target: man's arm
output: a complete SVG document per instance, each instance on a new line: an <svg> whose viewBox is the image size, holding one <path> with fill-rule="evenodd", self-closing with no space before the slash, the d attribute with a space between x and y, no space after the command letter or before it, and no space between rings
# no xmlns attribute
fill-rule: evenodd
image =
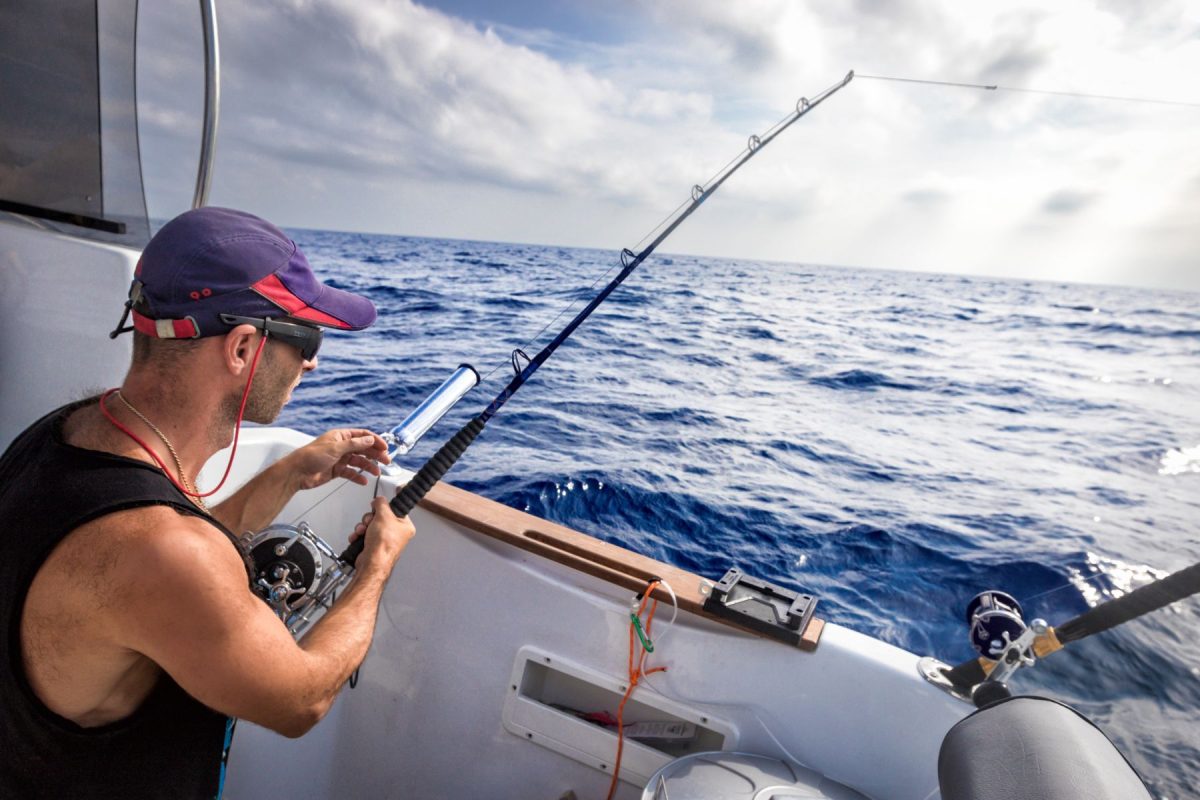
<svg viewBox="0 0 1200 800"><path fill-rule="evenodd" d="M106 616L119 643L152 659L196 699L221 712L251 721L290 737L303 735L325 715L344 682L365 656L371 640L381 593L397 557L414 534L410 521L394 517L384 498L376 498L363 556L359 559L353 582L299 645L269 608L249 590L242 560L223 534L198 518L178 517L165 527L161 511L155 524L138 537L139 546L123 558L113 603Z"/></svg>
<svg viewBox="0 0 1200 800"><path fill-rule="evenodd" d="M212 510L212 514L233 532L257 531L271 523L298 490L315 488L335 478L344 478L361 485L367 485L366 472L377 477L380 473L379 463L389 463L386 443L377 435L365 429L336 429L328 432L277 461Z"/></svg>

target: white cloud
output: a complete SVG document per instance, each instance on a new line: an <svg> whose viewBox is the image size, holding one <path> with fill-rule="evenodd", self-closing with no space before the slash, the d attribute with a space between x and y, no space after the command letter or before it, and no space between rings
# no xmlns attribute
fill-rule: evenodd
<svg viewBox="0 0 1200 800"><path fill-rule="evenodd" d="M822 202L818 210L794 197L798 213L785 238L805 244L791 247L786 257L873 265L1200 287L1200 258L1185 219L1193 193L1187 186L1200 171L1200 151L1194 145L1200 109L863 81L857 81L793 137L804 143L766 157L820 170ZM864 73L1126 96L1172 97L1198 101L1193 77L1200 72L1200 10L1182 3L1159 3L1148 9L1100 8L1081 2L992 6L946 2L803 4L772 0L736 3L661 1L652 5L659 25L682 32L675 49L721 59L712 71L762 98L783 96L797 75L830 77L851 66ZM779 176L760 174L743 179L731 193L765 191L753 184ZM786 204L786 192L765 193Z"/></svg>
<svg viewBox="0 0 1200 800"><path fill-rule="evenodd" d="M216 201L261 204L260 212L294 224L616 247L632 242L743 146L749 133L766 129L802 94L814 94L853 68L870 73L1073 91L1192 99L1200 62L1200 11L1176 1L1135 9L1078 2L984 6L939 0L816 4L779 0L658 0L629 7L629 40L615 43L580 42L558 32L479 26L404 0L280 0L221 6L226 81ZM669 250L863 265L1200 286L1194 219L1200 153L1194 144L1200 109L857 80L772 145L669 243ZM181 138L168 94L148 93L147 138ZM169 44L152 62L169 83L182 71Z"/></svg>

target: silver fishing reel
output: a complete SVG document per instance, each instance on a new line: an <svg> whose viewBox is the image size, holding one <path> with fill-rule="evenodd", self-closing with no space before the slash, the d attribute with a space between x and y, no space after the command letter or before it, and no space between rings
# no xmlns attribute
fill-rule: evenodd
<svg viewBox="0 0 1200 800"><path fill-rule="evenodd" d="M338 554L305 523L297 525L274 525L242 537L253 566L252 589L279 617L297 640L331 607L338 593L353 577L353 568L339 559Z"/></svg>

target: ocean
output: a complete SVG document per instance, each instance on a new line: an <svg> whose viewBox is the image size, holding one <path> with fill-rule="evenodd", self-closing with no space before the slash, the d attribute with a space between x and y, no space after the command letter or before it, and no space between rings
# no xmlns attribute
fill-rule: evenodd
<svg viewBox="0 0 1200 800"><path fill-rule="evenodd" d="M1200 560L1200 294L1181 292L662 255L644 263L497 415L446 480L463 488L716 580L730 567L819 597L818 615L922 655L957 663L972 656L963 610L977 592L1001 588L1021 601L1027 615L1058 624L1105 600ZM384 431L398 423L461 362L471 363L487 378L400 463L415 469L508 383L514 347L535 354L585 302L618 260L614 251L297 230L291 232L327 282L365 294L377 304L381 318L367 334L328 334L318 369L302 383L279 423L311 433L349 424ZM1195 797L1200 780L1200 599L1194 598L1069 646L1012 679L1014 690L1052 695L1079 708L1111 736L1161 799Z"/></svg>

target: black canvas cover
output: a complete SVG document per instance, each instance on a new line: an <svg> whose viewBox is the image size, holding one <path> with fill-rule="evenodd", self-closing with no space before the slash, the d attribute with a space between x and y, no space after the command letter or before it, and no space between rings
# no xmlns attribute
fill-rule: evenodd
<svg viewBox="0 0 1200 800"><path fill-rule="evenodd" d="M1106 736L1085 717L1064 704L1045 698L1018 695L988 706L961 720L945 737L939 756L938 769L942 800L1147 800L1152 798L1137 773Z"/></svg>

